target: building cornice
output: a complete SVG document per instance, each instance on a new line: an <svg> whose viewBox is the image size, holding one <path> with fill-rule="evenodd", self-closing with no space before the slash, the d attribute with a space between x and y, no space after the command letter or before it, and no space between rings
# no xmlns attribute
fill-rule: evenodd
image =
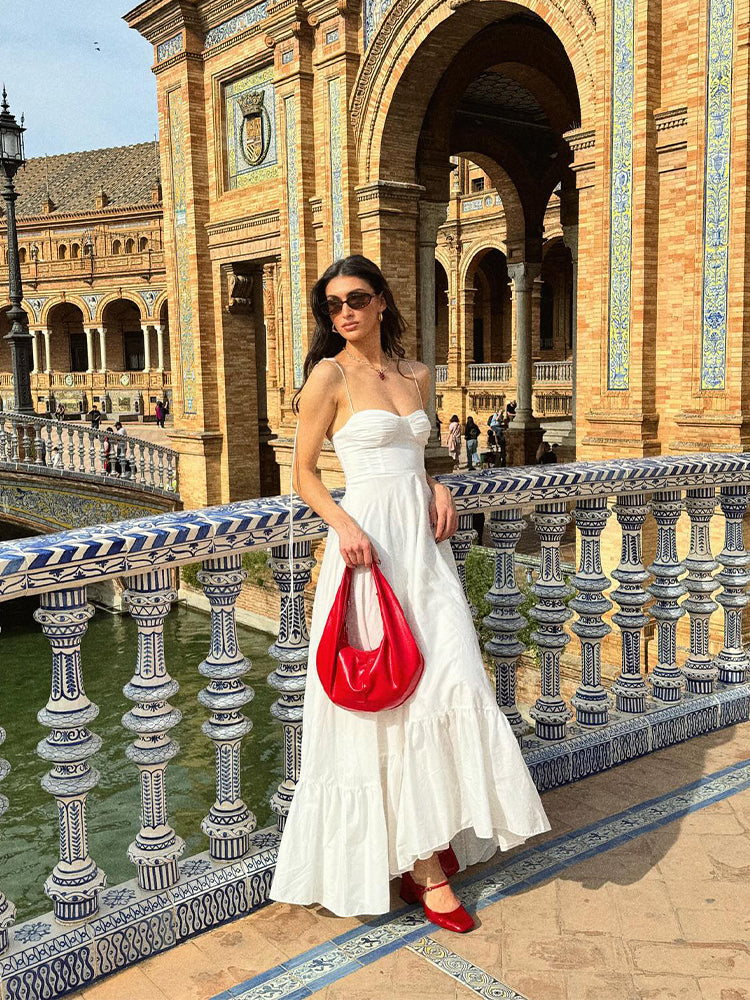
<svg viewBox="0 0 750 1000"><path fill-rule="evenodd" d="M89 219L101 222L118 217L137 215L142 216L150 214L157 216L163 216L163 202L158 202L130 206L109 206L103 209L96 209L74 212L57 212L28 216L17 216L17 224L19 228L30 225L55 229L57 225ZM4 217L0 217L0 230L5 231L5 224Z"/></svg>

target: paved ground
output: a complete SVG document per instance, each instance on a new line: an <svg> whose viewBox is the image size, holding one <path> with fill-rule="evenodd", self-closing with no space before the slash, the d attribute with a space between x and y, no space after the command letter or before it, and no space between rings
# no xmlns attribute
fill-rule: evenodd
<svg viewBox="0 0 750 1000"><path fill-rule="evenodd" d="M393 912L379 918L337 918L322 908L273 904L248 917L194 939L77 994L78 1000L181 1000L289 998L317 995L323 1000L458 1000L469 996L537 1000L750 1000L750 724L687 742L543 796L553 829L548 835L456 877L455 882L480 925L468 935L456 935L420 921L418 907L403 907L393 881Z"/></svg>

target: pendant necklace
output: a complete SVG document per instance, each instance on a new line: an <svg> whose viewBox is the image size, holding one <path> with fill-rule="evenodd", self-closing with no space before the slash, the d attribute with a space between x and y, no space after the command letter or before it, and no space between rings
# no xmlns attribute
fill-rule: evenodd
<svg viewBox="0 0 750 1000"><path fill-rule="evenodd" d="M369 361L358 358L352 353L348 351L348 346L345 346L345 351L358 363L366 364L373 369L381 380L384 380L386 375L386 370L375 366Z"/></svg>

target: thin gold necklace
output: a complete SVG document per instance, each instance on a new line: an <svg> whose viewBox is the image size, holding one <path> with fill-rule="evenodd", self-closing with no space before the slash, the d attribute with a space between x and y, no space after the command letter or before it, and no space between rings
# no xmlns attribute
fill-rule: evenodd
<svg viewBox="0 0 750 1000"><path fill-rule="evenodd" d="M371 362L356 357L353 353L348 351L348 345L346 345L344 349L356 362L366 364L376 372L381 380L385 379L387 369L375 367Z"/></svg>

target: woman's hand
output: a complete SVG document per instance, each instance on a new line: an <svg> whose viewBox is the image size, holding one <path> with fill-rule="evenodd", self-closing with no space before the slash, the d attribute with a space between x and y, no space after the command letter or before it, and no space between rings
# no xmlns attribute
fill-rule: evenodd
<svg viewBox="0 0 750 1000"><path fill-rule="evenodd" d="M444 484L434 483L429 511L430 517L430 522L434 532L436 544L450 537L456 532L458 524L458 515L451 491Z"/></svg>
<svg viewBox="0 0 750 1000"><path fill-rule="evenodd" d="M350 526L343 528L339 531L339 542L340 552L347 567L365 566L369 568L374 563L380 563L379 558L369 538L353 520Z"/></svg>

